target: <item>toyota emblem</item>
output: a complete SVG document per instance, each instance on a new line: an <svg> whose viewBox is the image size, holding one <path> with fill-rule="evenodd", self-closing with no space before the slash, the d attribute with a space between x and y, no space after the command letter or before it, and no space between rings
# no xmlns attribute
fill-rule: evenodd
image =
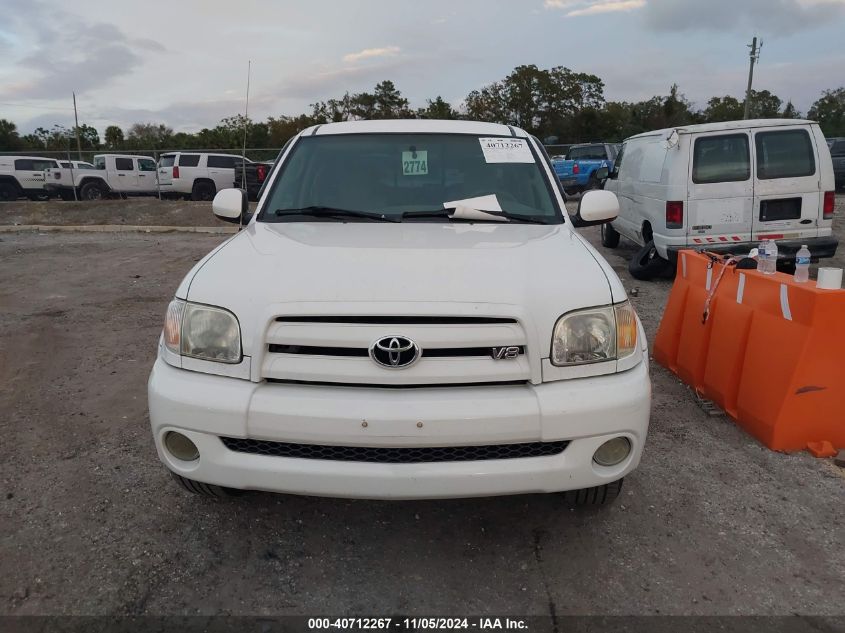
<svg viewBox="0 0 845 633"><path fill-rule="evenodd" d="M421 357L421 350L415 342L404 336L393 335L383 337L374 342L370 347L369 354L373 361L386 368L395 369L407 368L415 363Z"/></svg>

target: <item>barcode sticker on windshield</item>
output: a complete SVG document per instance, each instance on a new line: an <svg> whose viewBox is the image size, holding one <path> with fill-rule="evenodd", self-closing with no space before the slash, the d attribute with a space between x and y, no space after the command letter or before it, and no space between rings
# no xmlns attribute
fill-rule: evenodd
<svg viewBox="0 0 845 633"><path fill-rule="evenodd" d="M526 140L513 138L490 137L479 139L486 163L534 163L535 159Z"/></svg>
<svg viewBox="0 0 845 633"><path fill-rule="evenodd" d="M427 151L415 150L417 151L406 151L402 152L402 157L403 175L409 176L414 175L428 175L428 170Z"/></svg>

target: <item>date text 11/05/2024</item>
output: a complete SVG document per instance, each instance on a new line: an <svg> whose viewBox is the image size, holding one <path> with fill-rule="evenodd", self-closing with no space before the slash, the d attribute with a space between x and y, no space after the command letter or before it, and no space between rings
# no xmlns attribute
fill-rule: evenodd
<svg viewBox="0 0 845 633"><path fill-rule="evenodd" d="M308 618L308 630L473 630L525 630L529 628L525 619L515 618L481 617L477 618L423 617L409 618L405 617L375 618Z"/></svg>

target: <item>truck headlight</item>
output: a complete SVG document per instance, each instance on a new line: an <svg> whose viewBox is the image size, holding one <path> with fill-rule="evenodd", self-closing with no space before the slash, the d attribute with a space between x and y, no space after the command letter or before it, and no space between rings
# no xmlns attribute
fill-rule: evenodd
<svg viewBox="0 0 845 633"><path fill-rule="evenodd" d="M179 299L174 299L168 307L164 329L164 341L167 348L173 353L204 360L226 363L239 363L242 358L240 326L234 314L222 308L187 302Z"/></svg>
<svg viewBox="0 0 845 633"><path fill-rule="evenodd" d="M637 324L635 312L628 301L619 304L571 312L559 318L554 329L551 354L551 363L558 366L566 366L616 360L627 357L635 352L637 343Z"/></svg>

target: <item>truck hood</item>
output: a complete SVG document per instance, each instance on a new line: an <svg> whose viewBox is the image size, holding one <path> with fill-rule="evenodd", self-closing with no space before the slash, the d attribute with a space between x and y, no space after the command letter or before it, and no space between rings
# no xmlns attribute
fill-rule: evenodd
<svg viewBox="0 0 845 633"><path fill-rule="evenodd" d="M195 302L224 307L234 312L241 322L244 351L249 355L255 334L263 332L270 320L279 315L384 315L499 316L520 319L544 341L548 341L558 316L575 309L606 304L624 299L624 290L609 266L568 225L399 223L341 223L319 222L273 223L254 222L199 263L181 286L178 295Z"/></svg>

